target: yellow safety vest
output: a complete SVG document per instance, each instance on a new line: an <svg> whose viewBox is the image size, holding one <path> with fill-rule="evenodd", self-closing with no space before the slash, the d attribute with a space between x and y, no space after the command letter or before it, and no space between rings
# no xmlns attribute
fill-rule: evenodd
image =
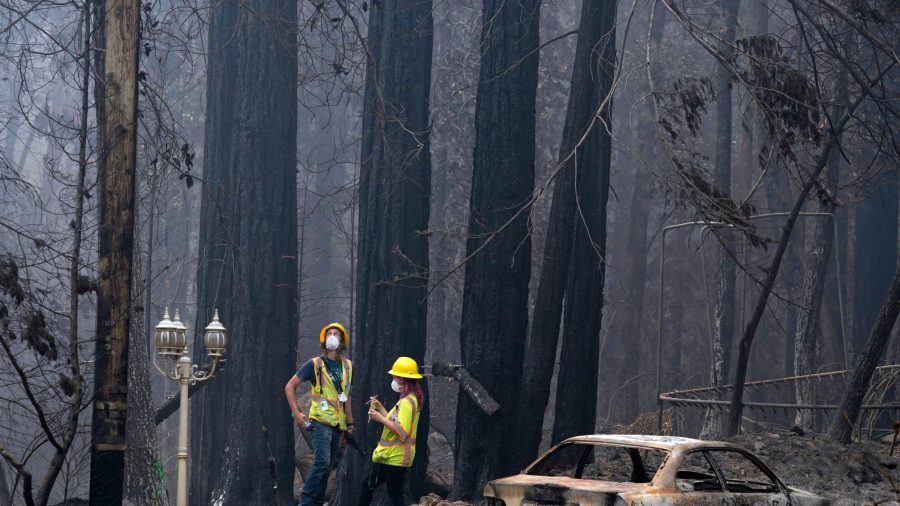
<svg viewBox="0 0 900 506"><path fill-rule="evenodd" d="M312 358L314 379L311 383L311 402L309 414L309 418L333 427L337 426L343 431L347 429L346 420L346 414L344 410L344 403L339 401L339 393L330 376L325 369L324 359L320 357ZM351 394L352 372L352 362L348 359L342 357L342 368L341 389L349 399Z"/></svg>
<svg viewBox="0 0 900 506"><path fill-rule="evenodd" d="M410 467L414 461L416 446L416 435L420 412L416 395L410 394L400 399L388 414L388 418L394 429L384 428L379 442L372 456L372 462L402 467Z"/></svg>

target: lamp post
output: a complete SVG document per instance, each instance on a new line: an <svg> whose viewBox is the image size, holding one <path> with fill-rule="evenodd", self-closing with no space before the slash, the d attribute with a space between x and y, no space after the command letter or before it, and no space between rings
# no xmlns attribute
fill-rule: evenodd
<svg viewBox="0 0 900 506"><path fill-rule="evenodd" d="M186 333L187 329L176 310L173 320L169 319L168 308L165 308L163 318L155 327L155 342L158 354L163 360L163 367L159 366L154 358L153 363L157 370L166 377L180 384L179 430L177 454L177 489L176 502L177 506L187 506L188 415L189 385L208 380L214 376L218 362L223 361L226 344L226 328L220 323L217 310L215 312L212 320L205 329L204 342L211 365L208 371L200 370L198 365L194 365L188 353Z"/></svg>

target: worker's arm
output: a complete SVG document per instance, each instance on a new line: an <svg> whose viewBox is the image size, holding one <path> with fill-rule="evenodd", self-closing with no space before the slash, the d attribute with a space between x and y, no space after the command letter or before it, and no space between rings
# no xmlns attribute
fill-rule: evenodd
<svg viewBox="0 0 900 506"><path fill-rule="evenodd" d="M392 420L386 416L371 408L368 413L370 418L378 422L396 434L400 439L405 441L416 435L410 434L414 412L414 405L410 399L404 399L399 402L396 412L396 420Z"/></svg>
<svg viewBox="0 0 900 506"><path fill-rule="evenodd" d="M295 374L293 374L285 386L285 394L296 424L302 428L305 426L306 420L306 416L299 410L296 395L296 389L303 381Z"/></svg>

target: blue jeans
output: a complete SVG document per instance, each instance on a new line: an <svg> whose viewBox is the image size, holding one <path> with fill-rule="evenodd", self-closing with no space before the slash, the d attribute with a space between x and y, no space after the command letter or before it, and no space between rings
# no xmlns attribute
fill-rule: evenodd
<svg viewBox="0 0 900 506"><path fill-rule="evenodd" d="M336 463L339 455L342 438L341 432L337 429L313 420L311 424L311 440L315 458L304 484L301 496L300 506L321 506L324 502L329 474L332 464Z"/></svg>

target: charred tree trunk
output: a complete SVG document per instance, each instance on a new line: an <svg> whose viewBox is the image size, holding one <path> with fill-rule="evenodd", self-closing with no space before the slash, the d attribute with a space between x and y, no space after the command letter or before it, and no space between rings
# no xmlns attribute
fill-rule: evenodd
<svg viewBox="0 0 900 506"><path fill-rule="evenodd" d="M884 351L890 339L892 329L900 312L900 269L897 270L880 307L868 340L863 350L858 364L843 395L840 406L831 422L829 433L836 440L846 443L850 442L854 427L857 422L862 402L872 376Z"/></svg>
<svg viewBox="0 0 900 506"><path fill-rule="evenodd" d="M501 412L489 417L463 392L459 393L456 423L455 479L451 497L466 500L478 497L485 482L511 467L506 446L495 444L486 445L484 441L503 441L513 428L516 416L514 405L521 386L523 352L528 318L528 289L531 267L531 241L528 229L528 209L523 209L531 197L534 182L535 124L540 4L540 0L484 0L482 13L481 58L475 117L476 136L466 255L468 259L466 266L460 339L462 362L475 379L480 382L501 405Z"/></svg>
<svg viewBox="0 0 900 506"><path fill-rule="evenodd" d="M516 410L516 429L509 434L519 442L507 445L515 454L510 467L517 470L535 458L540 444L545 409L548 401L554 364L556 354L564 298L568 282L575 227L583 227L575 201L576 177L581 185L590 183L584 176L609 169L599 161L601 138L609 139L602 126L593 116L608 91L608 82L604 81L606 58L611 57L600 44L609 42L604 37L610 28L614 14L614 2L583 2L572 80L560 153L561 170L556 180L546 242L542 257L542 273L536 298L531 332L525 353L522 384ZM599 199L596 187L586 192ZM582 205L595 205L586 201L583 193L580 197ZM604 108L604 118L608 119L609 105ZM591 215L590 222L593 227L596 217ZM598 306L595 312L599 318L600 311Z"/></svg>
<svg viewBox="0 0 900 506"><path fill-rule="evenodd" d="M283 393L284 380L293 372L298 321L296 297L297 259L296 133L297 75L295 27L296 0L227 0L213 4L210 17L203 195L201 203L197 316L193 349L196 362L203 362L202 333L217 307L230 336L225 367L192 400L191 468L207 471L191 473L191 504L285 504L290 501L293 478L293 431Z"/></svg>
<svg viewBox="0 0 900 506"><path fill-rule="evenodd" d="M822 317L821 312L825 287L826 276L834 240L834 223L832 217L815 218L808 228L809 261L803 280L799 303L800 308L798 316L795 341L795 375L813 374L816 370ZM836 196L841 158L838 150L833 150L829 157L823 189L819 194L816 210L823 213L834 213L836 209ZM800 381L796 383L795 395L797 404L815 404L815 381ZM813 412L809 410L798 410L795 423L804 428L813 429L815 423ZM842 70L838 77L838 103L845 103L847 99L848 87L846 70ZM844 109L839 106L836 110L836 115L841 115Z"/></svg>
<svg viewBox="0 0 900 506"><path fill-rule="evenodd" d="M166 501L163 492L164 485L156 471L156 466L160 465L151 384L150 363L147 358L149 353L147 337L144 333L144 319L150 316L147 312L149 305L142 311L135 310L132 314L131 338L128 369L129 381L129 415L126 428L127 438L127 448L125 454L125 481L124 504L140 506L165 505ZM140 280L141 270L137 261L134 268L134 277ZM139 300L142 291L137 286L133 291L135 300Z"/></svg>
<svg viewBox="0 0 900 506"><path fill-rule="evenodd" d="M124 483L124 457L126 438L128 365L131 309L137 114L137 86L140 4L139 0L109 0L107 6L105 52L105 111L103 141L100 153L102 171L99 175L100 194L97 311L91 446L90 501L96 504L113 504L121 502Z"/></svg>
<svg viewBox="0 0 900 506"><path fill-rule="evenodd" d="M374 448L381 434L381 429L366 424L365 397L378 394L381 399L395 399L387 373L397 356L410 356L422 364L425 357L427 308L426 301L429 267L427 228L430 214L431 173L429 107L433 36L432 1L382 0L370 10L368 40L369 54L364 102L360 182L356 324L352 350L355 361L354 391L357 401L354 405L358 439L368 448ZM416 458L408 481L413 503L420 495L428 459L429 410L426 402L418 426ZM371 464L369 457L347 452L346 479L341 482L338 503L346 505L356 504L360 480Z"/></svg>
<svg viewBox="0 0 900 506"><path fill-rule="evenodd" d="M715 276L716 294L716 305L714 315L712 353L709 375L710 386L727 385L735 326L735 308L736 266L732 256L737 253L732 247L735 236L725 227L716 232L720 243L718 269ZM714 150L714 185L726 195L731 195L732 166L733 114L731 74L721 63L715 70L716 96L716 128L718 133ZM720 51L728 59L733 51L740 0L724 0L723 5L723 44ZM700 437L706 439L719 439L723 432L724 410L707 409Z"/></svg>
<svg viewBox="0 0 900 506"><path fill-rule="evenodd" d="M572 90L585 94L575 100L586 114L575 119L583 126L574 130L589 133L576 136L584 139L574 166L576 177L576 190L571 205L575 206L573 240L566 287L562 337L553 430L550 442L555 443L575 434L593 433L595 429L600 333L605 275L606 237L606 218L611 156L611 99L610 95L616 59L615 42L616 1L587 1L583 6L582 21L578 47L589 53L576 61L576 66L587 66L589 73L582 75L586 82L573 80ZM582 34L591 37L582 44Z"/></svg>

